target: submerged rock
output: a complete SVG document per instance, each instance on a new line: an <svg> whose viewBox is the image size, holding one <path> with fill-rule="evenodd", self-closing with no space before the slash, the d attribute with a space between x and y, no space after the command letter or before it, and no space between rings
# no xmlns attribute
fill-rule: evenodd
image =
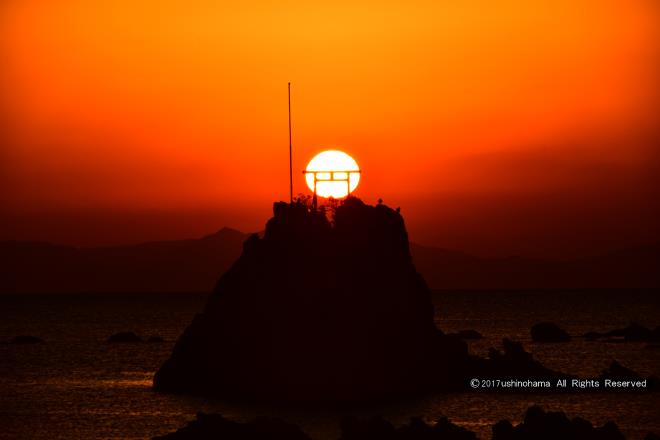
<svg viewBox="0 0 660 440"><path fill-rule="evenodd" d="M245 241L242 255L220 279L203 312L197 315L177 342L172 354L154 376L154 389L164 391L229 396L254 400L350 401L423 391L438 386L460 386L468 348L461 340L443 335L434 325L431 293L412 263L404 220L398 212L384 205L370 206L355 198L348 198L335 209L333 221L329 221L324 212L311 210L302 203L274 203L274 217L268 221L263 238L253 235Z"/></svg>
<svg viewBox="0 0 660 440"><path fill-rule="evenodd" d="M530 331L533 342L567 342L571 340L570 335L556 324L551 322L543 322L533 325Z"/></svg>
<svg viewBox="0 0 660 440"><path fill-rule="evenodd" d="M500 421L492 427L492 440L545 440L568 439L609 440L624 440L625 438L614 422L608 422L601 427L595 427L588 421L578 417L570 419L562 412L546 412L538 406L533 406L528 409L523 422L515 427L508 421Z"/></svg>
<svg viewBox="0 0 660 440"><path fill-rule="evenodd" d="M198 413L196 420L189 422L187 426L179 429L175 432L160 436L153 437L153 440L206 440L210 439L245 440L312 440L296 426L275 418L259 417L246 423L242 423L229 420L218 414L212 414Z"/></svg>
<svg viewBox="0 0 660 440"><path fill-rule="evenodd" d="M133 332L129 331L125 332L120 332L112 335L108 338L107 342L114 343L139 343L144 341L140 337Z"/></svg>
<svg viewBox="0 0 660 440"><path fill-rule="evenodd" d="M10 344L33 344L42 343L45 341L44 340L38 337L29 335L19 335L14 337L10 340Z"/></svg>

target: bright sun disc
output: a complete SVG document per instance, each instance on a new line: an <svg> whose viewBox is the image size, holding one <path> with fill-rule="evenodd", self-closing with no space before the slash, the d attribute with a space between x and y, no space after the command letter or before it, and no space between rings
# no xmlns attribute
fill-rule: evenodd
<svg viewBox="0 0 660 440"><path fill-rule="evenodd" d="M354 159L346 153L335 150L327 150L318 154L307 164L305 177L306 182L310 190L314 191L315 179L316 174L316 195L326 198L341 198L346 197L349 193L354 191L358 184L360 179L360 174L358 165Z"/></svg>

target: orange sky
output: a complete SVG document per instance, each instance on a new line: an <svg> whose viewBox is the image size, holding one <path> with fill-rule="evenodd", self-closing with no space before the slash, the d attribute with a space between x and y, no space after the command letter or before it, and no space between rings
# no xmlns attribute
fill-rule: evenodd
<svg viewBox="0 0 660 440"><path fill-rule="evenodd" d="M0 238L37 239L84 245L197 236L227 225L246 230L260 229L270 213L271 201L288 197L286 83L293 82L295 192L307 191L300 172L315 153L325 148L344 149L356 158L364 173L357 194L370 203L382 196L386 203L402 207L413 240L483 254L567 255L585 253L658 240L659 100L660 8L655 0L437 1L234 2L176 1L5 0L0 8L1 93L0 196L3 211Z"/></svg>

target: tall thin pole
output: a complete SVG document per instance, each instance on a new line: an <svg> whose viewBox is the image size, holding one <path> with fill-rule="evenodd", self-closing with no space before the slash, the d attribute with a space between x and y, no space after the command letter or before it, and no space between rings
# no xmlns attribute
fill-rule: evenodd
<svg viewBox="0 0 660 440"><path fill-rule="evenodd" d="M290 176L290 203L293 203L293 182L292 159L292 138L291 115L291 84L292 83L288 82L288 110L289 132L289 142Z"/></svg>

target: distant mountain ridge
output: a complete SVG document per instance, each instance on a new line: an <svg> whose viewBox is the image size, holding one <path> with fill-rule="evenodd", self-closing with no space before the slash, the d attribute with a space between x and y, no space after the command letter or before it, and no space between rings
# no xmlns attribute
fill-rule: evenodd
<svg viewBox="0 0 660 440"><path fill-rule="evenodd" d="M51 244L43 242L9 241L0 242L0 293L157 292L210 292L219 278L240 255L243 242L251 235L229 228L223 228L217 232L197 239L149 242L124 246L81 248ZM660 288L660 244L625 249L598 256L564 261L536 259L520 257L490 258L477 257L457 251L412 244L411 248L414 264L432 289L505 289L592 288Z"/></svg>
<svg viewBox="0 0 660 440"><path fill-rule="evenodd" d="M240 254L243 241L250 235L228 228L223 228L217 232L198 239L148 242L134 245L90 248L79 248L39 242L0 242L0 293L39 292L44 293L113 292L165 292L210 291L219 277L235 260Z"/></svg>
<svg viewBox="0 0 660 440"><path fill-rule="evenodd" d="M421 246L413 244L411 250L416 267L424 275L427 282L432 288L455 289L555 289L564 288L577 289L600 288L660 288L660 245L650 245L624 249L596 256L562 260L539 259L522 257L483 258L445 249Z"/></svg>

